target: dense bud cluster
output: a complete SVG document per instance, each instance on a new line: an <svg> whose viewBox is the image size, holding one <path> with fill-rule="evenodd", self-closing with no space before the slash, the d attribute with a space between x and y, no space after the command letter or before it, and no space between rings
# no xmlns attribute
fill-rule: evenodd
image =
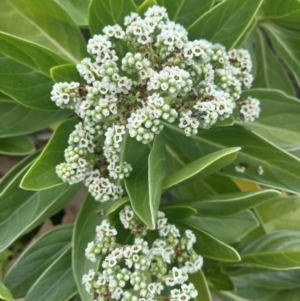
<svg viewBox="0 0 300 301"><path fill-rule="evenodd" d="M250 88L252 80L251 71L252 65L249 53L245 50L226 50L222 45L203 40L188 41L188 33L182 26L169 20L165 7L153 6L146 11L144 19L135 12L125 18L125 29L118 25L104 27L103 34L96 35L88 41L87 50L92 58L85 58L77 66L78 72L87 83L58 83L54 85L51 99L60 107L75 110L80 122L70 137L69 146L65 153L65 162L57 166L57 175L71 184L83 181L97 200L102 201L118 199L124 193L118 181L130 175L131 166L121 158L120 154L125 134L145 144L150 142L162 131L163 123L176 121L187 136L196 135L199 128L209 128L219 120L227 118L232 115L237 102L241 119L252 121L260 115L259 101L253 98L241 99L242 88ZM124 57L119 57L120 45L126 53Z"/></svg>
<svg viewBox="0 0 300 301"><path fill-rule="evenodd" d="M117 234L116 229L110 225L108 221L104 220L101 225L96 227L96 240L89 243L85 251L86 257L93 262L101 255L103 256L101 272L91 270L83 276L82 281L87 291L94 296L94 301L108 301L112 300L131 301L152 301L157 300L157 297L164 297L171 301L178 301L182 300L187 301L193 298L197 297L198 293L193 284L188 282L188 274L195 273L201 269L203 262L203 258L194 251L193 246L196 241L196 237L190 230L186 230L182 236L175 225L169 224L163 212L158 212L156 227L158 234L158 238L150 246L146 237L150 230L135 214L130 206L126 205L120 212L120 219L125 229L130 229L135 238L133 245L118 245L115 238Z"/></svg>

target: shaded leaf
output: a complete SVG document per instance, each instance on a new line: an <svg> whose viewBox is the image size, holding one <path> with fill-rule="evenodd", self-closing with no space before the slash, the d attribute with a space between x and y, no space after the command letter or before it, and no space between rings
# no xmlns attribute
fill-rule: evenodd
<svg viewBox="0 0 300 301"><path fill-rule="evenodd" d="M62 65L51 68L50 72L51 74L51 76L54 82L69 82L73 81L81 83L85 80L79 75L79 74L76 68L76 65L72 64L66 64Z"/></svg>
<svg viewBox="0 0 300 301"><path fill-rule="evenodd" d="M53 112L30 109L19 104L15 102L0 102L0 137L7 137L18 136L31 133L36 132L49 126L62 120L70 115L70 111L66 110L60 110Z"/></svg>
<svg viewBox="0 0 300 301"><path fill-rule="evenodd" d="M163 211L168 219L178 220L185 219L193 215L197 214L197 210L192 207L187 206L182 204L183 205L176 205L176 203L172 202L171 203L163 204L160 208L161 211Z"/></svg>
<svg viewBox="0 0 300 301"><path fill-rule="evenodd" d="M137 9L137 11L143 18L144 13L146 12L148 8L154 5L157 5L157 1L155 0L147 0L143 1Z"/></svg>
<svg viewBox="0 0 300 301"><path fill-rule="evenodd" d="M46 48L40 46L4 33L0 33L0 89L1 91L25 106L35 109L48 110L58 110L55 104L50 99L50 94L53 83L50 77L50 68L58 64L62 64L66 62L65 60Z"/></svg>
<svg viewBox="0 0 300 301"><path fill-rule="evenodd" d="M134 2L131 0L92 0L91 4L89 8L89 25L92 35L97 34L101 34L104 26L109 25L113 25L118 24L122 26L124 21L124 17L128 15L132 12L136 12L136 8Z"/></svg>
<svg viewBox="0 0 300 301"><path fill-rule="evenodd" d="M38 2L34 0L26 0L22 1L16 0L3 0L0 15L0 30L24 39L26 39L46 47L52 50L56 53L64 57L71 62L77 63L86 55L85 44L84 40L77 26L67 12L58 4L53 0Z"/></svg>
<svg viewBox="0 0 300 301"><path fill-rule="evenodd" d="M213 6L214 0L195 0L191 1L177 0L157 0L158 5L163 6L167 9L170 20L175 21L181 24L186 28L196 21L199 17L207 11Z"/></svg>
<svg viewBox="0 0 300 301"><path fill-rule="evenodd" d="M34 152L35 150L35 146L31 139L29 137L25 136L15 136L17 137L1 138L0 141L0 152L1 154L12 155L18 155L23 156Z"/></svg>
<svg viewBox="0 0 300 301"><path fill-rule="evenodd" d="M239 43L250 27L263 1L261 0L246 0L242 1L238 0L229 0L221 2L203 15L188 27L189 37L191 39L206 39L212 42L220 43L227 48L234 48Z"/></svg>
<svg viewBox="0 0 300 301"><path fill-rule="evenodd" d="M111 202L100 203L95 201L93 197L89 195L85 200L76 219L74 229L73 239L72 258L72 264L74 276L77 286L77 288L82 300L88 301L92 301L93 297L87 293L83 284L82 283L82 276L86 273L88 273L89 269L94 269L99 262L95 263L87 260L84 256L86 247L88 243L94 240L95 234L95 230L96 226L101 224L102 220L105 219L108 210ZM97 214L100 209L102 213Z"/></svg>
<svg viewBox="0 0 300 301"><path fill-rule="evenodd" d="M111 206L107 211L107 217L112 224L115 224L119 219L119 212L123 206L127 203L129 203L129 198L127 197L125 197L123 198L113 202Z"/></svg>
<svg viewBox="0 0 300 301"><path fill-rule="evenodd" d="M278 58L271 50L267 43L266 38L260 30L256 30L255 56L256 54L257 69L252 86L252 88L266 88L282 90L284 92L290 95L294 95L295 94L293 86L284 69Z"/></svg>
<svg viewBox="0 0 300 301"><path fill-rule="evenodd" d="M190 282L194 284L195 287L198 292L198 296L193 300L198 301L212 301L209 289L204 275L202 271L201 270L194 274L189 274L189 278Z"/></svg>
<svg viewBox="0 0 300 301"><path fill-rule="evenodd" d="M263 27L266 31L272 43L272 45L275 50L285 62L295 77L297 81L298 85L300 85L300 37L298 31L294 31L279 27L274 24L270 23L263 23Z"/></svg>
<svg viewBox="0 0 300 301"><path fill-rule="evenodd" d="M57 165L64 162L64 151L68 145L68 139L69 135L74 128L74 125L78 122L74 117L73 119L69 119L63 122L58 126L50 140L47 145L44 149L40 156L27 172L22 180L21 184L20 184L23 189L34 190L41 190L56 186L62 184L63 182L57 175L55 170Z"/></svg>
<svg viewBox="0 0 300 301"><path fill-rule="evenodd" d="M15 298L20 298L25 296L30 288L44 271L48 269L57 258L71 246L73 227L68 225L51 230L41 237L26 249L18 259L11 269L9 270L4 279L4 283L9 287Z"/></svg>
<svg viewBox="0 0 300 301"><path fill-rule="evenodd" d="M223 169L222 173L228 176L241 178L250 181L260 183L263 185L282 189L293 192L300 192L299 182L300 178L299 172L300 166L300 160L283 151L272 144L251 132L241 127L236 125L232 127L217 128L208 130L204 130L192 137L185 137L177 127L167 124L165 128L167 140L172 141L176 141L178 149L190 160L194 160L200 157L217 150L239 145L242 149L239 153L237 160ZM240 164L246 164L247 167L244 173L237 172L234 167ZM257 174L257 168L261 165L264 171L263 175Z"/></svg>
<svg viewBox="0 0 300 301"><path fill-rule="evenodd" d="M135 162L128 161L132 166L133 170L131 173L130 177L125 179L125 185L133 208L135 212L139 217L150 229L154 229L156 224L156 218L161 196L165 166L165 145L163 132L155 137L153 145L150 152L148 147L145 147L143 152L141 152L139 157L136 153L136 149L140 148L140 143L132 139L131 140L130 144L134 145L139 144L136 148L131 146L134 151L133 155L137 158Z"/></svg>
<svg viewBox="0 0 300 301"><path fill-rule="evenodd" d="M295 269L300 267L300 233L295 231L278 231L266 235L250 243L241 249L241 255L243 263L255 265L268 268L287 270L288 269Z"/></svg>
<svg viewBox="0 0 300 301"><path fill-rule="evenodd" d="M234 289L234 285L229 277L219 269L213 273L211 273L206 277L207 279L212 285L211 291L221 291L219 290L226 291L233 291Z"/></svg>
<svg viewBox="0 0 300 301"><path fill-rule="evenodd" d="M51 265L39 278L34 284L31 288L26 296L25 301L34 301L38 300L53 301L63 301L67 300L73 296L77 294L77 289L72 270L71 253L71 248L69 247L66 251L54 261Z"/></svg>
<svg viewBox="0 0 300 301"><path fill-rule="evenodd" d="M170 175L164 179L163 185L163 189L166 190L178 185L178 184L182 185L189 182L204 178L209 175L217 171L226 166L230 163L235 160L238 152L241 148L231 148L211 153L192 162L186 165L179 170Z"/></svg>

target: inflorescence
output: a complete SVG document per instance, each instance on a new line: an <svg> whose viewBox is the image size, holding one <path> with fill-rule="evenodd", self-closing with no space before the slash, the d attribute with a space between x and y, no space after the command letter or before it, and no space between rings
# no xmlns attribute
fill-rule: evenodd
<svg viewBox="0 0 300 301"><path fill-rule="evenodd" d="M93 59L85 58L77 66L77 70L87 83L58 83L54 85L51 99L60 107L74 110L80 121L69 137L69 146L65 151L65 162L57 166L56 171L60 178L71 184L83 181L97 201L115 200L123 196L123 189L119 184L122 179L129 176L132 169L131 165L123 160L120 155L125 134L145 144L150 142L162 131L163 123L176 121L186 136L196 135L198 128L207 129L217 122L231 116L235 107L239 110L240 118L246 121L252 121L260 115L259 101L253 98L241 99L242 88L250 88L252 80L251 70L252 66L250 55L247 51L234 49L228 52L221 44L213 44L206 40L189 41L187 31L180 25L169 20L165 7L153 6L146 11L144 20L135 12L125 18L125 29L118 25L104 27L102 35L96 35L88 41L87 50ZM121 47L126 54L123 58L119 58Z"/></svg>
<svg viewBox="0 0 300 301"><path fill-rule="evenodd" d="M95 241L89 243L85 251L86 257L93 262L102 256L102 267L101 272L91 270L83 276L82 281L87 291L94 296L94 301L108 301L112 300L131 301L156 301L158 296L166 298L170 301L187 301L193 298L197 297L198 293L193 284L188 282L188 274L195 273L201 269L203 262L203 258L194 251L193 246L197 239L191 230L186 230L182 236L175 225L169 224L163 212L159 211L156 226L159 237L149 246L146 237L150 230L135 214L130 206L126 205L120 212L119 216L121 222L126 229L130 229L135 238L133 244L119 245L116 241L117 230L106 220L103 220L102 224L96 227L96 237Z"/></svg>

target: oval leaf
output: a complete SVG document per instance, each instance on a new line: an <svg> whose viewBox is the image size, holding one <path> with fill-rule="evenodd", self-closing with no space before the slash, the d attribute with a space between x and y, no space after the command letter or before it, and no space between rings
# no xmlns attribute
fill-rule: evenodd
<svg viewBox="0 0 300 301"><path fill-rule="evenodd" d="M31 287L45 270L65 251L71 246L73 227L68 225L51 230L41 237L25 250L10 270L9 270L4 279L4 283L9 287L15 298L20 298L25 296Z"/></svg>
<svg viewBox="0 0 300 301"><path fill-rule="evenodd" d="M73 81L78 82L80 83L84 81L84 80L79 74L76 68L76 65L72 64L65 64L63 65L62 65L51 68L50 72L51 74L51 76L54 82L69 82Z"/></svg>
<svg viewBox="0 0 300 301"><path fill-rule="evenodd" d="M181 185L203 178L219 170L230 163L235 160L238 152L241 149L237 147L223 150L212 153L200 158L186 165L179 170L170 175L164 179L163 185L163 189L166 190L175 187L180 184Z"/></svg>
<svg viewBox="0 0 300 301"><path fill-rule="evenodd" d="M66 61L51 51L45 48L30 42L0 32L0 71L0 90L25 106L35 109L46 110L58 110L54 102L50 101L50 94L53 83L50 77L50 68L56 65L65 63Z"/></svg>
<svg viewBox="0 0 300 301"><path fill-rule="evenodd" d="M68 139L69 135L78 121L74 118L73 119L69 119L63 122L58 126L50 140L38 159L36 161L31 167L25 175L20 185L24 189L37 191L42 190L62 184L63 182L57 175L55 170L57 165L64 161L64 151L68 145Z"/></svg>
<svg viewBox="0 0 300 301"><path fill-rule="evenodd" d="M14 300L12 295L11 293L5 285L0 281L0 296L1 300L9 301L13 301Z"/></svg>
<svg viewBox="0 0 300 301"><path fill-rule="evenodd" d="M16 0L4 0L1 2L0 23L0 30L24 39L26 39L49 48L55 52L64 57L70 62L78 63L86 54L85 43L80 31L68 13L58 4L55 1L51 0L40 2L33 0L26 0L22 1Z"/></svg>
<svg viewBox="0 0 300 301"><path fill-rule="evenodd" d="M206 39L212 42L220 43L227 48L234 48L239 43L250 27L263 1L264 0L246 0L242 1L238 0L226 0L228 1L223 1L207 12L188 27L189 37L191 39Z"/></svg>
<svg viewBox="0 0 300 301"><path fill-rule="evenodd" d="M165 214L168 219L178 220L185 219L196 214L197 214L197 210L191 207L183 205L177 205L172 202L173 203L167 204L163 204L160 208Z"/></svg>
<svg viewBox="0 0 300 301"><path fill-rule="evenodd" d="M35 150L35 146L31 139L29 137L25 136L16 136L18 137L1 138L0 141L0 152L1 154L12 155L18 155L23 156L34 152Z"/></svg>
<svg viewBox="0 0 300 301"><path fill-rule="evenodd" d="M201 270L196 273L192 274L189 275L189 279L191 283L193 283L195 287L198 292L198 296L193 300L198 301L212 301L212 300L208 286L204 275L202 271Z"/></svg>
<svg viewBox="0 0 300 301"><path fill-rule="evenodd" d="M242 262L246 264L250 264L268 268L279 269L283 270L288 269L299 269L300 265L300 233L295 231L278 231L266 235L250 243L242 249L241 247L241 252Z"/></svg>

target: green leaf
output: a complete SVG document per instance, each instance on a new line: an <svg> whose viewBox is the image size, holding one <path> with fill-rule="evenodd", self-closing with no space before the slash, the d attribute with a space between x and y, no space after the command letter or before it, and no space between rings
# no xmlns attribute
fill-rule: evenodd
<svg viewBox="0 0 300 301"><path fill-rule="evenodd" d="M26 296L25 301L34 301L38 300L53 301L64 301L76 295L77 291L76 285L72 271L72 267L71 248L69 247L62 255L55 260L52 264L39 278L34 284L31 288Z"/></svg>
<svg viewBox="0 0 300 301"><path fill-rule="evenodd" d="M88 24L88 8L91 1L92 0L54 0L63 7L69 14L75 22L77 24L80 26L87 26Z"/></svg>
<svg viewBox="0 0 300 301"><path fill-rule="evenodd" d="M212 7L214 3L214 0L195 0L191 1L177 0L157 0L158 5L163 6L167 9L170 20L176 21L182 25L187 28L198 19L198 18Z"/></svg>
<svg viewBox="0 0 300 301"><path fill-rule="evenodd" d="M36 161L31 167L25 175L20 185L23 189L32 190L42 190L56 186L62 184L63 182L57 175L55 170L57 165L64 162L64 151L68 145L68 139L69 135L74 128L74 126L78 121L74 118L67 120L63 122L58 126L50 140L38 159Z"/></svg>
<svg viewBox="0 0 300 301"><path fill-rule="evenodd" d="M218 218L208 217L199 217L193 216L187 219L186 222L210 234L216 238L226 243L232 243L237 241L259 225L259 224L253 213L250 211L245 211L235 215L227 217Z"/></svg>
<svg viewBox="0 0 300 301"><path fill-rule="evenodd" d="M200 179L205 177L217 171L226 166L230 163L235 160L238 152L241 148L236 147L219 151L209 154L194 161L186 165L179 170L170 175L164 179L163 185L163 189L166 190L175 187L180 184L180 185Z"/></svg>
<svg viewBox="0 0 300 301"><path fill-rule="evenodd" d="M63 65L62 65L51 68L50 72L51 74L51 76L54 82L69 82L73 81L78 82L80 83L84 81L84 80L79 74L76 68L76 65L72 64L65 64Z"/></svg>
<svg viewBox="0 0 300 301"><path fill-rule="evenodd" d="M198 301L212 301L212 300L208 286L204 275L202 271L201 270L194 274L189 274L189 278L190 282L194 284L195 287L198 292L198 296L193 300Z"/></svg>
<svg viewBox="0 0 300 301"><path fill-rule="evenodd" d="M77 288L82 300L86 301L90 301L94 300L92 296L86 292L84 285L82 283L82 276L86 273L88 273L89 269L94 269L100 261L94 263L86 259L84 255L88 243L94 240L95 236L95 230L96 226L101 224L102 220L105 219L108 210L110 205L109 202L102 203L95 201L93 197L89 195L84 202L78 215L75 222L73 238L73 242L72 255L73 259L72 263L75 280L77 284ZM100 209L102 213L97 213Z"/></svg>
<svg viewBox="0 0 300 301"><path fill-rule="evenodd" d="M27 108L15 102L0 102L0 137L7 137L18 136L31 133L36 132L45 128L62 120L70 115L70 111L66 110L58 110L54 112L46 111L35 110Z"/></svg>
<svg viewBox="0 0 300 301"><path fill-rule="evenodd" d="M0 152L1 154L12 155L18 155L23 156L34 152L35 150L35 146L31 139L29 137L25 136L16 136L18 137L1 138L0 141Z"/></svg>
<svg viewBox="0 0 300 301"><path fill-rule="evenodd" d="M297 81L298 85L300 85L300 37L298 31L294 31L279 27L274 24L270 23L263 23L262 26L266 31L272 43L273 48L279 55L283 60L289 68L295 77Z"/></svg>
<svg viewBox="0 0 300 301"><path fill-rule="evenodd" d="M296 0L266 0L263 7L263 19L270 19L276 21L276 23L282 24L282 25L297 29L299 30L300 28L300 2Z"/></svg>
<svg viewBox="0 0 300 301"><path fill-rule="evenodd" d="M255 54L256 55L257 69L252 86L252 88L265 88L282 90L284 92L290 95L294 95L295 94L293 86L277 56L273 53L267 43L266 39L261 31L257 29L256 33Z"/></svg>
<svg viewBox="0 0 300 301"><path fill-rule="evenodd" d="M237 125L231 127L217 128L202 131L195 136L191 137L185 137L178 127L171 125L166 125L165 130L168 141L176 141L178 149L190 160L194 160L209 153L222 149L238 145L242 148L236 161L223 169L222 173L227 176L241 178L248 181L260 183L263 185L277 188L293 192L300 192L299 182L300 178L299 172L300 166L300 160L283 151L254 133L247 130ZM235 167L240 164L246 164L247 166L245 173L236 172ZM257 173L257 169L260 165L264 170L263 176Z"/></svg>
<svg viewBox="0 0 300 301"><path fill-rule="evenodd" d="M14 300L12 295L11 293L5 285L0 281L0 296L1 300L9 301L13 301Z"/></svg>
<svg viewBox="0 0 300 301"><path fill-rule="evenodd" d="M43 47L16 37L0 32L0 89L1 91L25 106L35 109L48 110L59 110L54 103L50 99L50 94L53 83L50 77L50 68L56 65L65 63L66 61L51 51Z"/></svg>
<svg viewBox="0 0 300 301"><path fill-rule="evenodd" d="M137 155L135 149L141 148L140 147L140 143L130 138L132 145L139 144L136 148L131 145L131 149L135 152L136 160L134 163L128 161L132 166L133 170L129 178L125 178L125 185L133 208L135 212L139 217L150 229L154 229L156 225L156 217L159 206L165 167L165 144L163 132L155 137L151 152L146 146L143 152L140 153L140 156Z"/></svg>
<svg viewBox="0 0 300 301"><path fill-rule="evenodd" d="M0 23L0 30L24 39L26 39L49 48L59 55L65 57L69 62L78 63L86 54L85 43L80 31L68 13L58 4L52 0L38 2L34 0L26 0L22 1L16 0L4 0L1 2Z"/></svg>
<svg viewBox="0 0 300 301"><path fill-rule="evenodd" d="M243 267L243 268L236 269L227 274L233 279L242 279L246 281L251 286L262 287L271 289L276 290L291 289L296 288L300 286L299 280L300 274L300 270L292 270L282 271L270 270L259 268L248 268Z"/></svg>
<svg viewBox="0 0 300 301"><path fill-rule="evenodd" d="M124 19L125 16L130 15L130 13L136 11L136 6L132 0L92 0L91 4L89 8L89 25L92 35L101 34L104 26L118 24L123 25Z"/></svg>
<svg viewBox="0 0 300 301"><path fill-rule="evenodd" d="M226 291L233 291L234 289L234 285L229 277L219 269L216 271L213 272L215 273L209 273L207 276L207 280L214 286L210 289L213 291L221 291L219 290Z"/></svg>
<svg viewBox="0 0 300 301"><path fill-rule="evenodd" d="M283 229L290 230L295 230L300 231L300 225L299 221L300 217L300 198L298 194L294 196L282 196L274 198L259 206L257 206L256 210L260 218L264 225L264 228L268 233Z"/></svg>
<svg viewBox="0 0 300 301"><path fill-rule="evenodd" d="M0 182L0 196L8 189L11 182L15 181L15 177L16 179L20 173L26 171L28 168L39 155L40 154L40 150L33 154L24 158L23 160L19 162L10 169L3 177Z"/></svg>
<svg viewBox="0 0 300 301"><path fill-rule="evenodd" d="M0 232L4 235L0 242L0 251L5 249L19 237L35 227L47 218L51 216L63 208L75 195L80 187L79 185L70 186L66 184L46 190L38 192L27 191L19 188L19 184L26 170L17 174L16 176L6 189L0 196Z"/></svg>
<svg viewBox="0 0 300 301"><path fill-rule="evenodd" d="M219 240L213 236L206 232L187 220L179 221L175 224L180 228L185 229L189 229L193 231L196 237L196 242L193 247L196 252L204 257L222 261L227 262L233 262L240 261L240 257L238 253L235 249Z"/></svg>
<svg viewBox="0 0 300 301"><path fill-rule="evenodd" d="M178 205L174 202L170 202L172 203L167 203L162 205L160 208L161 211L163 211L168 219L178 220L185 219L193 215L197 214L197 210L191 207L184 205Z"/></svg>
<svg viewBox="0 0 300 301"><path fill-rule="evenodd" d="M18 259L11 269L9 270L4 279L4 283L9 287L15 298L20 298L25 296L31 287L45 270L47 270L60 255L70 247L72 239L73 226L68 225L51 230L41 237L26 249Z"/></svg>
<svg viewBox="0 0 300 301"><path fill-rule="evenodd" d="M266 201L279 195L280 193L274 190L259 190L261 191L245 192L241 192L229 194L220 194L194 200L181 201L175 204L185 204L191 206L197 210L197 215L200 216L221 217L233 215L254 207Z"/></svg>
<svg viewBox="0 0 300 301"><path fill-rule="evenodd" d="M143 3L138 7L137 11L139 14L139 15L143 16L145 12L146 12L148 8L154 5L157 5L157 1L155 0L147 0L143 1Z"/></svg>
<svg viewBox="0 0 300 301"><path fill-rule="evenodd" d="M239 43L250 27L263 1L264 0L246 0L242 1L238 0L228 0L222 2L214 7L203 15L188 27L189 37L191 40L198 39L206 39L212 42L220 43L227 48L234 48Z"/></svg>
<svg viewBox="0 0 300 301"><path fill-rule="evenodd" d="M254 90L249 90L243 93L243 97L251 96L260 100L260 104L261 110L259 118L253 122L245 124L246 127L282 148L289 150L300 149L300 122L299 118L300 110L300 101L296 98L289 96L278 90L264 89L256 89Z"/></svg>
<svg viewBox="0 0 300 301"><path fill-rule="evenodd" d="M267 268L279 269L281 270L296 269L300 267L300 233L295 231L278 231L266 235L250 243L241 249L242 264L250 264L259 266Z"/></svg>

